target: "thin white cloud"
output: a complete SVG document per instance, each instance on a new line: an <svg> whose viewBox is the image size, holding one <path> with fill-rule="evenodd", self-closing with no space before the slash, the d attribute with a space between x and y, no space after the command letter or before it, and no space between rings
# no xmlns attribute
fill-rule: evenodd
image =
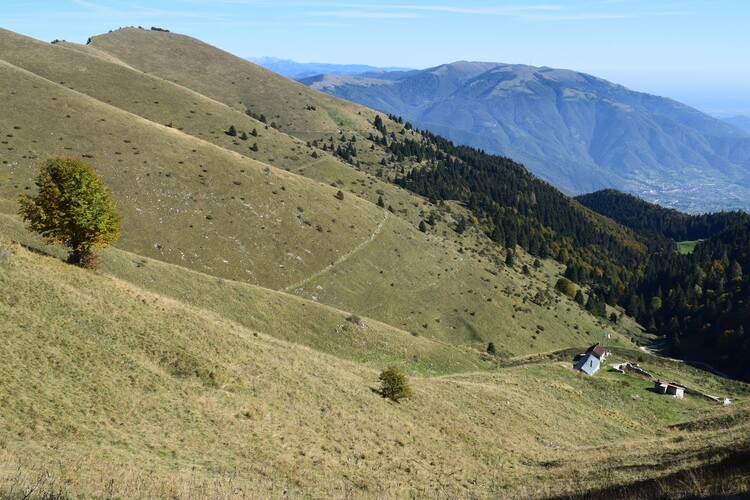
<svg viewBox="0 0 750 500"><path fill-rule="evenodd" d="M473 15L488 15L518 18L527 20L548 21L602 20L607 19L619 19L632 17L631 15L615 12L584 12L576 13L561 5L539 4L537 5L523 5L496 7L480 7L420 5L407 5L399 8L412 10L451 13Z"/></svg>
<svg viewBox="0 0 750 500"><path fill-rule="evenodd" d="M111 13L115 11L109 7L94 3L81 0L72 0L72 2L91 11L94 11L100 13Z"/></svg>
<svg viewBox="0 0 750 500"><path fill-rule="evenodd" d="M340 3L332 2L313 2L306 4L296 4L309 7L316 6L319 10L305 12L302 16L362 19L409 19L420 18L429 13L447 13L473 15L486 15L517 16L521 14L543 11L557 11L563 7L552 5L511 6L499 7L478 7L456 6L422 5L413 4L409 5L365 4ZM334 10L324 10L330 8Z"/></svg>
<svg viewBox="0 0 750 500"><path fill-rule="evenodd" d="M207 12L201 11L169 11L139 4L134 2L110 2L110 5L104 5L84 0L72 0L72 2L84 8L88 12L82 13L69 13L71 17L83 15L95 15L115 19L138 17L148 16L152 18L164 18L168 19L179 18L193 18L205 20L218 21L224 20L223 18L207 14Z"/></svg>
<svg viewBox="0 0 750 500"><path fill-rule="evenodd" d="M322 22L306 21L298 23L298 26L318 28L340 28L342 25L342 23L326 22Z"/></svg>
<svg viewBox="0 0 750 500"><path fill-rule="evenodd" d="M634 17L632 15L619 13L582 13L578 14L564 14L554 15L536 14L538 15L531 14L518 17L528 20L535 21L576 21L599 20L625 19Z"/></svg>
<svg viewBox="0 0 750 500"><path fill-rule="evenodd" d="M559 11L565 8L559 5L522 5L508 6L486 7L449 6L439 5L405 5L403 6L393 6L397 8L413 10L439 12L443 12L465 14L488 15L497 15L504 16L527 12L542 11Z"/></svg>
<svg viewBox="0 0 750 500"><path fill-rule="evenodd" d="M399 5L391 4L354 4L350 2L322 2L296 3L292 2L296 6L317 7L316 11L304 13L304 15L320 17L333 17L371 19L400 19L417 18L430 13L436 13L481 16L491 16L506 17L529 21L584 21L632 18L632 14L615 11L585 11L578 8L557 4L510 5L502 6L442 5L428 4L424 5L416 4ZM324 10L328 8L339 10Z"/></svg>
<svg viewBox="0 0 750 500"><path fill-rule="evenodd" d="M420 17L418 13L400 12L395 12L369 11L363 10L359 11L355 10L342 10L340 11L328 11L308 12L304 14L305 16L324 17L354 18L373 19L399 19Z"/></svg>

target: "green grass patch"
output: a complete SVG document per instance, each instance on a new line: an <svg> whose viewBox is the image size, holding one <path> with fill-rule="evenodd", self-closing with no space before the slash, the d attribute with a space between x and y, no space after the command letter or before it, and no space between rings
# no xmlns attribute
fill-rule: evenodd
<svg viewBox="0 0 750 500"><path fill-rule="evenodd" d="M695 247L699 242L699 240L692 241L682 241L677 243L678 250L680 254L687 255L692 253Z"/></svg>
<svg viewBox="0 0 750 500"><path fill-rule="evenodd" d="M356 125L355 121L339 113L334 110L329 110L328 114L330 117L339 128L345 129L350 128Z"/></svg>

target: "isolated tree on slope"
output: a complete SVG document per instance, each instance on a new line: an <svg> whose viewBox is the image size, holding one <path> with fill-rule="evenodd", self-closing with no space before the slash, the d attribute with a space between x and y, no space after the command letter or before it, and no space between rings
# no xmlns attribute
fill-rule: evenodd
<svg viewBox="0 0 750 500"><path fill-rule="evenodd" d="M381 381L381 386L379 391L382 396L398 403L400 399L411 397L412 393L407 377L398 367L390 366L382 371L378 379Z"/></svg>
<svg viewBox="0 0 750 500"><path fill-rule="evenodd" d="M107 246L119 238L121 231L121 217L114 204L109 190L95 171L92 165L82 159L57 157L49 160L41 167L35 181L39 191L36 196L20 195L20 214L28 224L30 229L40 234L50 243L62 244L72 249L67 262L83 267L96 267L96 248Z"/></svg>

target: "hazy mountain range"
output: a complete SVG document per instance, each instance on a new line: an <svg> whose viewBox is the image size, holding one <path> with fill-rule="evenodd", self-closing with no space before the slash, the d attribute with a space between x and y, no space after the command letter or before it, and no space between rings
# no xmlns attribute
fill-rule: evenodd
<svg viewBox="0 0 750 500"><path fill-rule="evenodd" d="M409 70L405 68L389 67L377 67L359 64L340 64L318 63L314 62L308 63L302 63L291 60L272 57L248 58L248 60L252 62L284 76L297 79L323 74L345 74L350 75L368 73L377 73Z"/></svg>
<svg viewBox="0 0 750 500"><path fill-rule="evenodd" d="M750 134L750 117L742 115L737 116L725 118L723 120L728 123L746 131Z"/></svg>
<svg viewBox="0 0 750 500"><path fill-rule="evenodd" d="M402 116L420 128L428 129L457 142L507 156L523 163L535 174L571 194L585 193L604 188L614 188L634 194L653 202L691 212L750 208L750 136L746 131L673 100L638 92L590 75L568 70L496 63L462 61L423 70L354 75L320 75L299 80L315 89L386 112Z"/></svg>

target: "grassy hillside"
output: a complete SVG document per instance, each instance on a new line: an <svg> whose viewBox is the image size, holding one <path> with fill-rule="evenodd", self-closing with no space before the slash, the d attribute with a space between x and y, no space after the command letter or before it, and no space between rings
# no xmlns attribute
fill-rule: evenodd
<svg viewBox="0 0 750 500"><path fill-rule="evenodd" d="M273 122L284 131L292 134L325 131L333 133L341 129L369 129L368 116L374 113L366 108L317 92L247 61L192 38L176 34L132 28L123 28L91 39L91 47L107 53L135 68L196 91L242 112L249 111L258 115L265 115L269 124ZM148 47L147 53L143 53L143 47Z"/></svg>
<svg viewBox="0 0 750 500"><path fill-rule="evenodd" d="M290 169L308 165L315 160L309 156L312 150L301 142L264 124L241 111L209 98L188 88L142 72L126 65L112 56L91 47L68 43L48 44L7 31L0 31L0 58L13 65L33 73L53 82L161 125L167 125L189 135L270 164L278 161L281 168ZM240 132L233 138L225 133L232 124ZM248 134L247 139L241 139L242 131ZM255 143L258 151L251 149ZM258 135L250 135L254 129Z"/></svg>
<svg viewBox="0 0 750 500"><path fill-rule="evenodd" d="M0 188L4 213L16 212L15 193L32 190L35 169L47 153L77 153L92 156L106 182L111 186L119 209L123 212L124 236L119 245L138 254L190 267L220 277L280 288L298 283L365 247L379 254L381 261L394 273L406 272L423 250L435 255L444 253L444 243L434 240L421 249L411 249L407 258L400 258L393 248L394 230L414 239L422 235L412 225L390 222L389 213L353 195L337 201L334 187L319 184L254 161L103 104L8 65L2 65L0 75L17 86L16 92L5 96L8 110L23 110L24 122L14 112L4 116L4 130L13 130L6 139L10 159L4 168L7 176ZM371 280L370 267L350 277L349 282ZM423 318L413 317L404 326L416 332ZM434 270L428 262L418 276L426 279ZM468 284L457 285L471 290L476 277L467 276ZM65 103L65 112L51 110L58 102ZM411 287L411 282L400 281L399 291ZM13 116L18 117L19 129L12 128ZM53 133L42 133L41 124ZM342 306L347 304L332 300L333 305ZM37 99L40 92L50 99Z"/></svg>
<svg viewBox="0 0 750 500"><path fill-rule="evenodd" d="M490 373L429 377L411 374L415 397L400 404L389 403L370 390L377 386L377 370L253 330L217 313L147 290L105 272L91 273L33 253L3 238L0 242L3 294L0 309L3 322L0 397L4 410L0 418L0 493L13 496L36 486L38 493L105 496L235 496L244 494L395 495L545 496L551 493L574 493L656 477L725 457L748 447L747 404L721 409L693 397L680 401L650 393L645 383L611 374L590 378L573 372L569 360L524 364ZM672 426L701 416L702 425Z"/></svg>
<svg viewBox="0 0 750 500"><path fill-rule="evenodd" d="M393 151L412 141L437 148L398 120L384 119L391 134L374 137L376 112L322 95L186 36L127 28L92 39L91 45L45 44L4 30L0 35L0 185L0 447L0 498L50 495L87 497L412 496L536 497L593 492L693 472L717 460L738 458L748 451L748 388L632 349L635 325L625 317L616 324L593 316L553 288L565 266L518 250L513 265L505 265L506 251L487 237L484 219L456 232L458 223L473 220L467 205L450 199L436 204L392 184L395 177L429 162ZM46 245L25 230L17 214L17 193L33 193L36 169L51 155L84 156L97 166L123 215L123 239L104 253L99 271L86 271L63 264L64 250ZM643 364L657 373L736 400L725 409L700 398L668 399L649 392L650 383L602 370L594 379L572 371L574 355L599 338L603 329L613 333L618 358L644 357ZM402 367L410 378L415 396L397 405L377 395L378 373L390 363ZM585 223L616 234L620 227L585 211ZM721 473L728 491L742 491L736 469ZM632 243L626 231L617 245ZM498 354L485 352L491 341Z"/></svg>
<svg viewBox="0 0 750 500"><path fill-rule="evenodd" d="M297 343L350 360L366 363L376 367L394 363L423 373L440 374L486 369L491 366L489 358L469 349L461 349L454 345L414 336L407 332L368 318L359 318L349 313L283 293L256 286L218 278L120 250L112 249L105 252L103 271L134 286L171 300L177 300L198 310L221 316L252 330L270 332L277 338ZM63 257L58 248L45 245L24 230L16 218L0 215L0 234L26 247L59 258Z"/></svg>
<svg viewBox="0 0 750 500"><path fill-rule="evenodd" d="M360 169L261 123L246 114L180 85L137 71L90 45L46 44L8 32L1 33L2 77L12 92L2 96L5 113L0 120L3 136L3 175L0 179L0 210L9 215L17 210L15 194L33 190L32 178L39 164L49 155L67 154L88 156L111 187L124 219L124 238L117 244L121 249L227 279L279 289L400 327L414 334L460 344L482 351L491 340L508 356L586 343L597 336L601 326L571 303L562 302L550 288L559 269L547 263L535 278L496 264L503 258L477 230L459 238L448 226L466 211L456 205L451 213L442 209L429 238L415 228L436 207L376 176L376 165L386 153L382 147L368 148L365 132L351 131L361 142ZM215 50L175 35L123 29L112 34L154 38L158 43L186 43L185 51ZM246 141L223 133L230 123L242 131L257 129L259 135ZM273 101L281 101L291 82L262 81L261 87L281 93ZM235 62L240 69L261 78L278 78L246 62ZM372 121L375 113L337 101L353 115ZM307 89L320 110L335 100ZM339 188L347 194L342 201L334 197ZM249 142L258 142L260 151L250 151ZM379 197L391 211L376 206ZM133 41L117 47L135 46ZM405 137L418 137L410 130Z"/></svg>
<svg viewBox="0 0 750 500"><path fill-rule="evenodd" d="M220 276L273 286L283 286L323 266L367 238L383 217L383 211L355 197L339 201L333 198L337 190L255 161L180 132L136 116L9 65L1 63L0 77L12 91L3 95L3 108L8 111L0 120L5 146L0 209L6 213L16 212L15 193L32 189L32 178L43 159L52 154L89 156L113 192L124 221L123 248L135 249L142 254L208 271Z"/></svg>

